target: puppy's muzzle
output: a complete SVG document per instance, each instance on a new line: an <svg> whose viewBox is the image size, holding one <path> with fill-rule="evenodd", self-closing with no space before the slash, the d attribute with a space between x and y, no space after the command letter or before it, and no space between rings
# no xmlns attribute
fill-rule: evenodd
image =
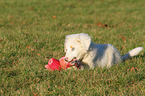
<svg viewBox="0 0 145 96"><path fill-rule="evenodd" d="M65 57L65 61L68 62L71 62L77 59L76 58L75 56L71 61L69 61L68 57Z"/></svg>

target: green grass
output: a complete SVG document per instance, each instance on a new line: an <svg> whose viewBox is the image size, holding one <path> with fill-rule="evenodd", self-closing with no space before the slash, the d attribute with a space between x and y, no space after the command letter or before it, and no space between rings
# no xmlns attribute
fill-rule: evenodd
<svg viewBox="0 0 145 96"><path fill-rule="evenodd" d="M42 0L0 0L0 59L0 95L3 96L9 95L12 96L22 96L26 95L27 96L36 95L40 96L51 95L88 95L92 95L96 96L105 95L128 95L141 96L145 95L145 54L144 50L137 56L118 65L114 66L109 69L103 68L97 68L93 70L74 70L52 71L46 71L44 67L47 63L50 58L54 58L58 59L66 54L64 52L64 40L66 35L76 33L87 33L92 37L92 41L99 44L104 44L108 43L112 44L119 50L122 55L126 53L130 50L136 47L141 46L145 48L145 0ZM109 25L109 27L98 26L99 23Z"/></svg>

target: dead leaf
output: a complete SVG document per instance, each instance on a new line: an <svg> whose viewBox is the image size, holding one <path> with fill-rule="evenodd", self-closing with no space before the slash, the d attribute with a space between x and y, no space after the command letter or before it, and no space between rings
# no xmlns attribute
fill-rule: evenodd
<svg viewBox="0 0 145 96"><path fill-rule="evenodd" d="M0 39L0 42L4 41L2 40L4 39Z"/></svg>
<svg viewBox="0 0 145 96"><path fill-rule="evenodd" d="M93 25L88 25L89 28L93 27L91 26Z"/></svg>
<svg viewBox="0 0 145 96"><path fill-rule="evenodd" d="M32 40L35 42L37 42L37 39Z"/></svg>
<svg viewBox="0 0 145 96"><path fill-rule="evenodd" d="M33 93L33 96L37 96L37 94Z"/></svg>
<svg viewBox="0 0 145 96"><path fill-rule="evenodd" d="M121 37L123 42L125 43L126 42L126 38L122 35L119 36Z"/></svg>
<svg viewBox="0 0 145 96"><path fill-rule="evenodd" d="M137 71L138 68L137 67L133 67L129 69L126 70L129 71Z"/></svg>
<svg viewBox="0 0 145 96"><path fill-rule="evenodd" d="M53 18L56 18L56 16L53 16Z"/></svg>
<svg viewBox="0 0 145 96"><path fill-rule="evenodd" d="M11 25L14 25L14 22L10 22Z"/></svg>
<svg viewBox="0 0 145 96"><path fill-rule="evenodd" d="M111 83L112 81L113 80L108 80L107 83Z"/></svg>
<svg viewBox="0 0 145 96"><path fill-rule="evenodd" d="M66 26L70 27L73 25L69 24Z"/></svg>
<svg viewBox="0 0 145 96"><path fill-rule="evenodd" d="M27 44L26 49L30 48L29 44L28 46Z"/></svg>
<svg viewBox="0 0 145 96"><path fill-rule="evenodd" d="M135 67L136 70L139 68Z"/></svg>
<svg viewBox="0 0 145 96"><path fill-rule="evenodd" d="M48 60L48 57L45 56L45 60Z"/></svg>
<svg viewBox="0 0 145 96"><path fill-rule="evenodd" d="M34 51L33 47L32 49L31 47L31 51Z"/></svg>
<svg viewBox="0 0 145 96"><path fill-rule="evenodd" d="M98 23L99 28L101 25L102 27L102 23Z"/></svg>
<svg viewBox="0 0 145 96"><path fill-rule="evenodd" d="M129 71L134 71L135 68L133 67L129 69L131 70Z"/></svg>
<svg viewBox="0 0 145 96"><path fill-rule="evenodd" d="M33 10L34 8L33 7L29 7L28 9Z"/></svg>
<svg viewBox="0 0 145 96"><path fill-rule="evenodd" d="M109 27L109 25L105 24L103 24L102 27Z"/></svg>
<svg viewBox="0 0 145 96"><path fill-rule="evenodd" d="M38 52L37 55L38 56L40 57L41 56Z"/></svg>
<svg viewBox="0 0 145 96"><path fill-rule="evenodd" d="M17 46L21 48L21 45L19 45Z"/></svg>
<svg viewBox="0 0 145 96"><path fill-rule="evenodd" d="M83 28L87 28L87 24L85 24L84 23Z"/></svg>
<svg viewBox="0 0 145 96"><path fill-rule="evenodd" d="M124 50L125 48L125 46L122 46L121 50Z"/></svg>
<svg viewBox="0 0 145 96"><path fill-rule="evenodd" d="M116 28L116 26L115 25L111 25L99 23L96 25L99 27L111 29L109 28Z"/></svg>

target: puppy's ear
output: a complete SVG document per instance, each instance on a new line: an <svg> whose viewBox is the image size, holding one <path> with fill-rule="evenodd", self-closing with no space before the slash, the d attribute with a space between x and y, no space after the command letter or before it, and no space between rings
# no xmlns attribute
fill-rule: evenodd
<svg viewBox="0 0 145 96"><path fill-rule="evenodd" d="M65 41L66 43L68 39L72 37L72 35L68 35L65 37Z"/></svg>
<svg viewBox="0 0 145 96"><path fill-rule="evenodd" d="M79 41L88 52L91 42L91 38L88 34L82 33L80 33L79 37Z"/></svg>
<svg viewBox="0 0 145 96"><path fill-rule="evenodd" d="M73 35L68 35L65 37L64 48L64 52L66 52L66 43L68 40L68 39L73 37Z"/></svg>

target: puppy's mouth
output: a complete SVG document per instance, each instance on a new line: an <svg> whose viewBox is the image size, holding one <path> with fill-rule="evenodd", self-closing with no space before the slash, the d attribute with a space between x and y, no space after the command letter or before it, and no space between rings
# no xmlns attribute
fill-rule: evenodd
<svg viewBox="0 0 145 96"><path fill-rule="evenodd" d="M70 64L68 65L75 66L79 69L81 68L81 61L75 57L70 61L69 61L66 59L64 60Z"/></svg>
<svg viewBox="0 0 145 96"><path fill-rule="evenodd" d="M76 61L76 59L72 59L71 61L68 61L66 58L65 61L70 63L71 62Z"/></svg>
<svg viewBox="0 0 145 96"><path fill-rule="evenodd" d="M75 59L72 60L68 63L72 66L76 66L79 70L81 65L81 64L79 60Z"/></svg>
<svg viewBox="0 0 145 96"><path fill-rule="evenodd" d="M70 61L68 61L66 58L65 61L71 63L69 62L74 62L77 61L76 57L75 57Z"/></svg>

